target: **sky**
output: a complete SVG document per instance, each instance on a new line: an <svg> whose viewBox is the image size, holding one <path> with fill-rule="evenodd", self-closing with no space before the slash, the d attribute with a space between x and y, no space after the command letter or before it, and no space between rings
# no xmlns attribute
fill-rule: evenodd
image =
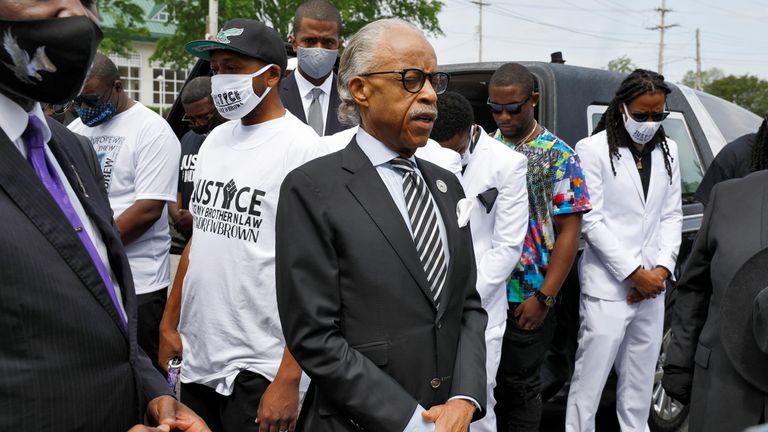
<svg viewBox="0 0 768 432"><path fill-rule="evenodd" d="M549 61L551 52L562 51L567 64L605 69L610 60L623 56L629 57L636 66L658 71L659 31L647 29L660 25L661 0L484 0L482 61ZM686 72L696 68L695 30L700 28L702 70L717 66L727 74L752 74L768 80L768 0L667 0L666 25L677 24L666 30L663 73L668 81L679 82ZM478 39L479 7L470 0L443 0L444 6L438 17L444 36L428 36L436 51L439 64L477 62L479 58Z"/></svg>

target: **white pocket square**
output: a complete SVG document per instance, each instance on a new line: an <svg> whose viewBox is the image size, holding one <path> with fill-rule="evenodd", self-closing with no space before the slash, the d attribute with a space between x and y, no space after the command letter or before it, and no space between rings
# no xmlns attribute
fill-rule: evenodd
<svg viewBox="0 0 768 432"><path fill-rule="evenodd" d="M464 198L459 200L456 208L459 228L465 227L468 223L470 218L471 212L474 206L474 200Z"/></svg>

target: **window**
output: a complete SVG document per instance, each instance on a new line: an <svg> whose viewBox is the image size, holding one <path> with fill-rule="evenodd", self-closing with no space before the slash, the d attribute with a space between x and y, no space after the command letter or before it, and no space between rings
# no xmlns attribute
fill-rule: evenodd
<svg viewBox="0 0 768 432"><path fill-rule="evenodd" d="M665 131L668 136L678 144L678 160L680 168L682 200L684 204L695 202L694 195L703 177L704 173L700 159L695 149L691 135L687 124L684 119L683 114L679 112L672 112L662 124ZM587 111L588 125L588 130L592 131L594 127L599 121L607 107L603 105L593 105L588 107Z"/></svg>
<svg viewBox="0 0 768 432"><path fill-rule="evenodd" d="M188 71L184 70L180 71L176 71L171 69L163 69L156 65L153 69L153 103L161 108L170 107L180 92L187 78Z"/></svg>
<svg viewBox="0 0 768 432"><path fill-rule="evenodd" d="M110 59L114 62L118 69L123 86L129 97L135 100L139 100L140 84L140 78L141 54L135 53L128 57L113 55L109 55Z"/></svg>
<svg viewBox="0 0 768 432"><path fill-rule="evenodd" d="M163 23L168 22L169 18L170 18L170 14L167 12L166 7L162 7L151 19L152 21L165 22Z"/></svg>

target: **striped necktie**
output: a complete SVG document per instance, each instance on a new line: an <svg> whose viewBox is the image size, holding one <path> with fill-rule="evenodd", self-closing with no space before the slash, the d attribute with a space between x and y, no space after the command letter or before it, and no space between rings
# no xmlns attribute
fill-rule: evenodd
<svg viewBox="0 0 768 432"><path fill-rule="evenodd" d="M401 172L403 176L402 183L407 209L411 223L413 237L420 260L424 269L435 305L439 306L441 293L446 281L447 269L434 201L425 182L418 174L409 160L398 156L391 161L392 167Z"/></svg>

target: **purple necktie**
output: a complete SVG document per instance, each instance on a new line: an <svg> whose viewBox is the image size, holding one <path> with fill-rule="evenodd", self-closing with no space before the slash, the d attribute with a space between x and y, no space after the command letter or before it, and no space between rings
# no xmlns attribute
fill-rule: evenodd
<svg viewBox="0 0 768 432"><path fill-rule="evenodd" d="M127 333L127 325L125 317L117 298L111 278L94 245L70 201L65 188L55 169L45 151L44 142L40 119L34 115L30 115L28 124L22 136L28 152L27 157L35 172L63 212L78 235L82 243L88 252L102 279L124 327Z"/></svg>

